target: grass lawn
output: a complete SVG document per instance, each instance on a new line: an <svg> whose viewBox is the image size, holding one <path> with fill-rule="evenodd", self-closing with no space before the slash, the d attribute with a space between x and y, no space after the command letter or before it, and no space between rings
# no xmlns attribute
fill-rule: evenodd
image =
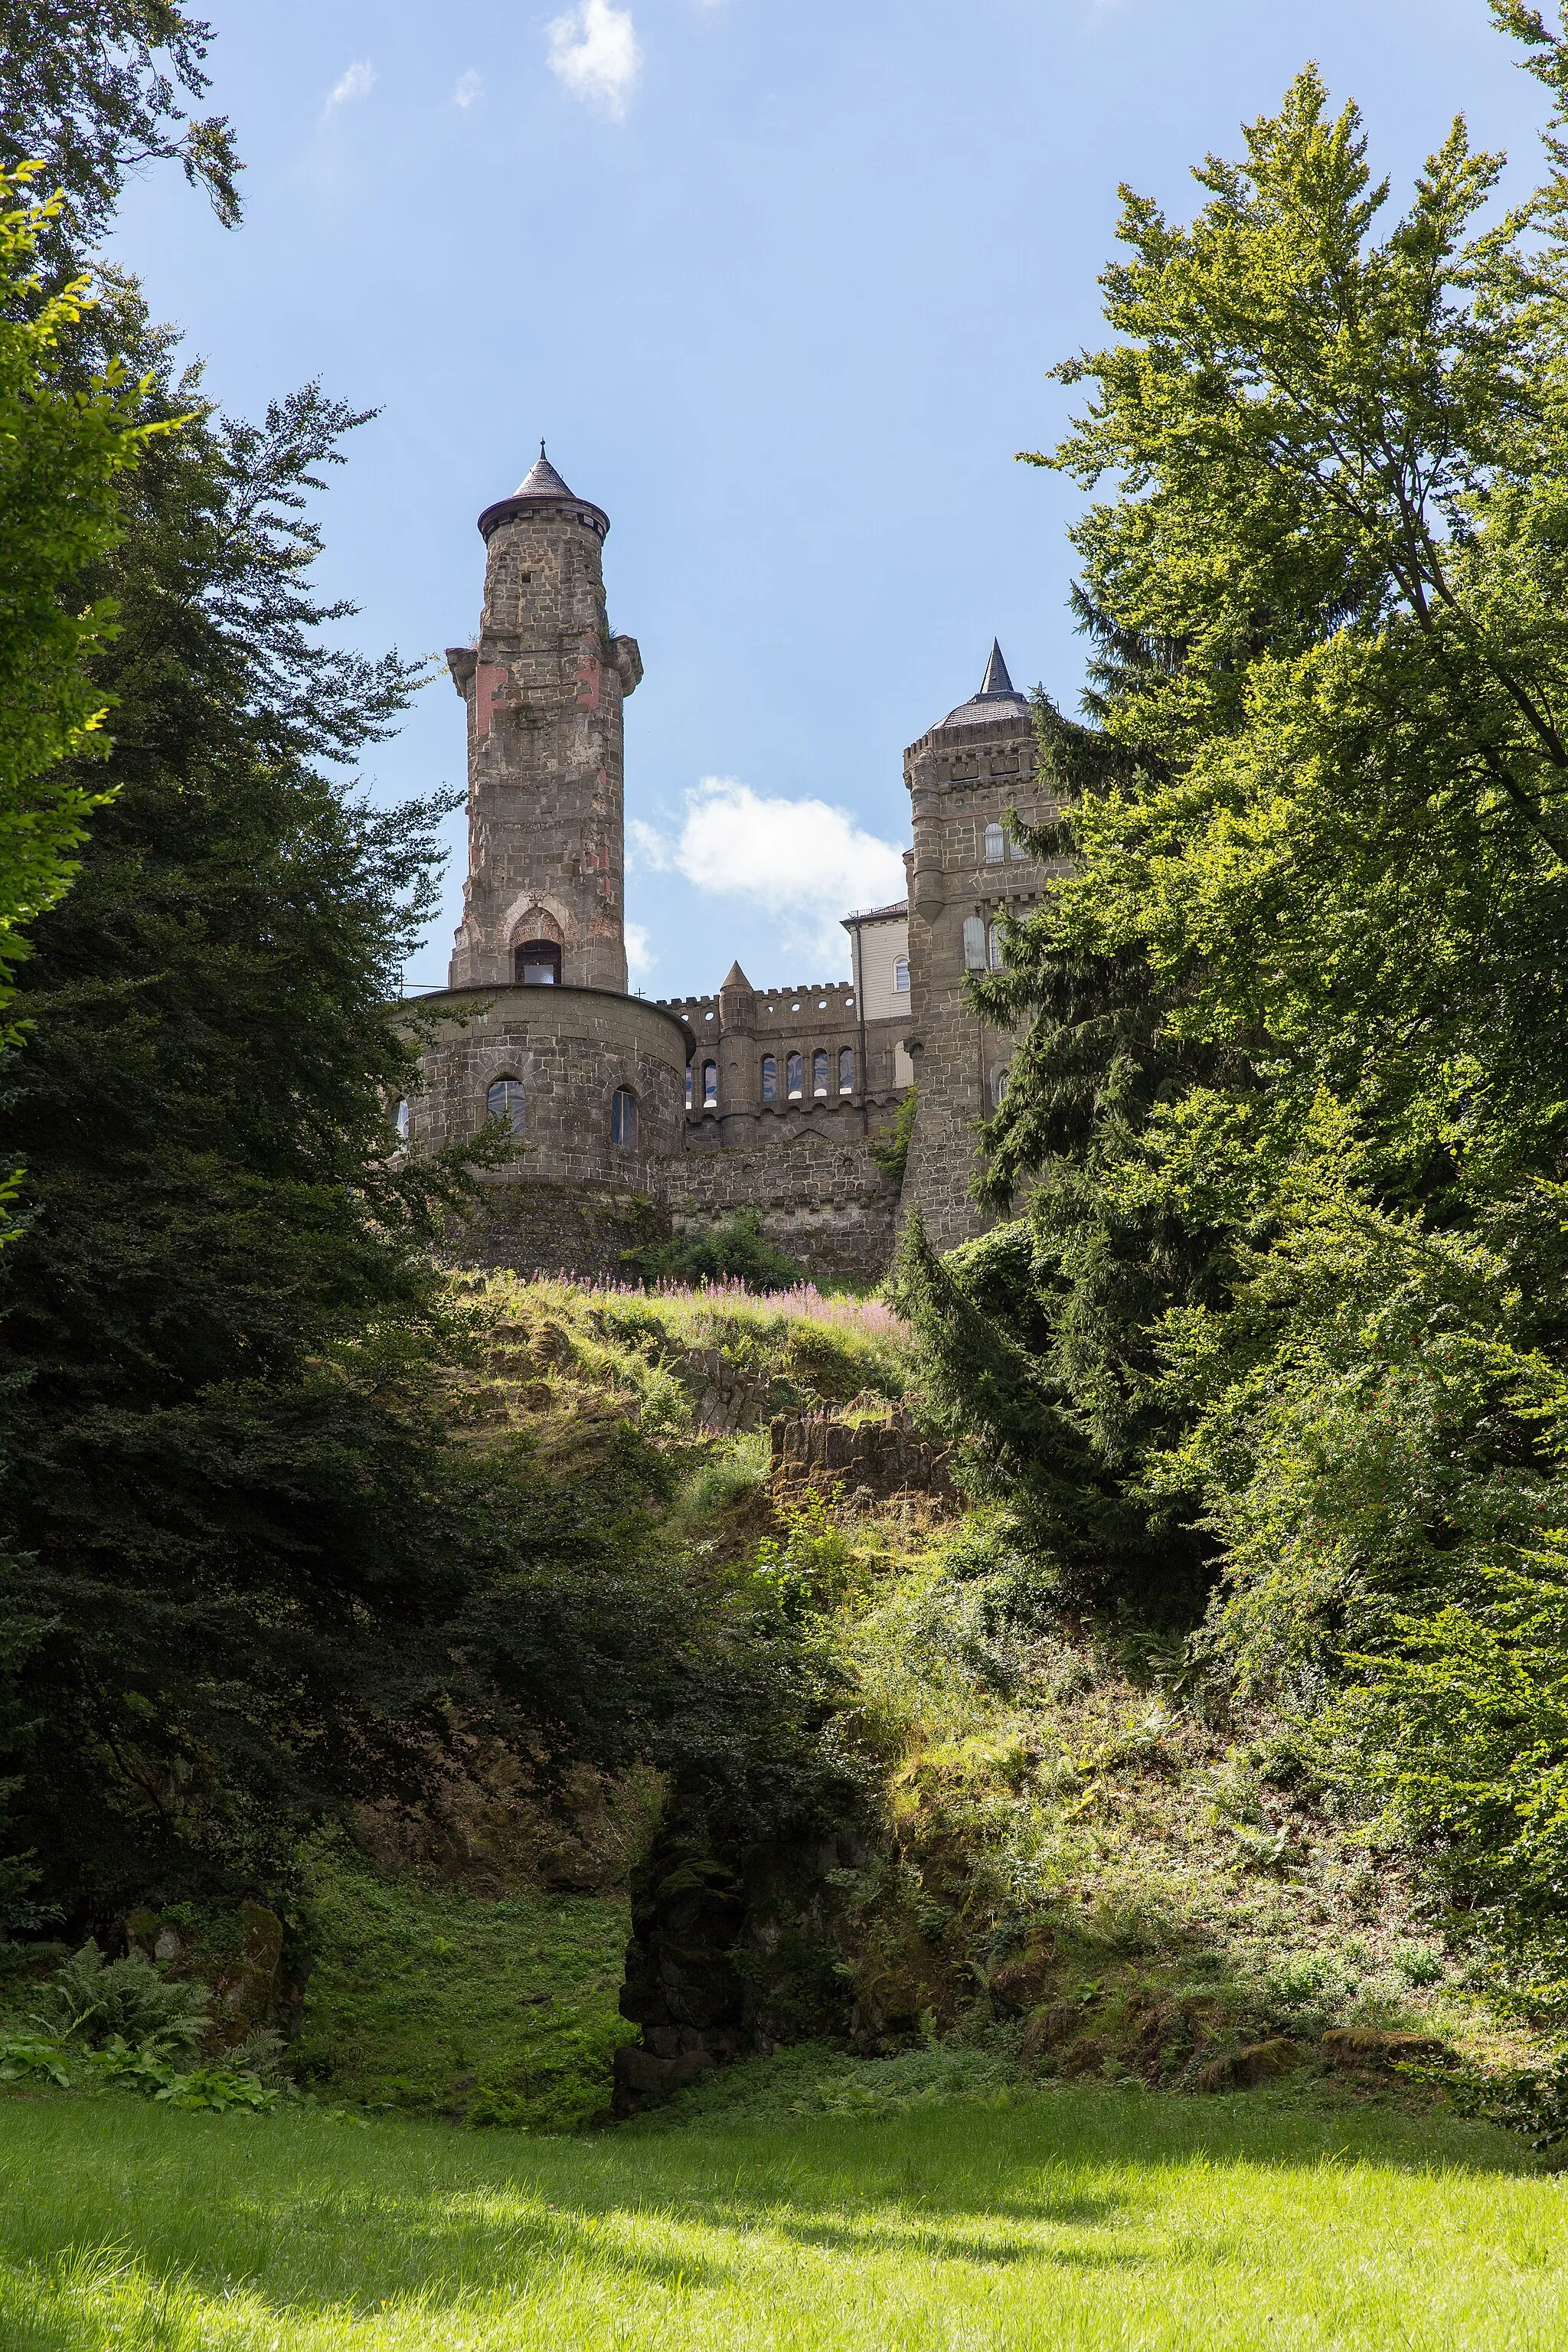
<svg viewBox="0 0 1568 2352"><path fill-rule="evenodd" d="M628 2128L582 2140L466 2133L429 2122L335 2123L310 2113L266 2118L172 2114L123 2096L0 2098L0 2346L16 2352L500 2352L500 2347L1420 2347L1556 2352L1568 2341L1568 2186L1533 2169L1521 2145L1482 2128L1366 2111L1318 2116L1256 2096L1203 2101L1064 2089L997 2105L952 2104L866 2118L833 2115Z"/></svg>

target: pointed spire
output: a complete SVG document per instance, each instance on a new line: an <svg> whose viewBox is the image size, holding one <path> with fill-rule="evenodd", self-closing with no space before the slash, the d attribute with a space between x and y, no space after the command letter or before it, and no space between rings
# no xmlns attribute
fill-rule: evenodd
<svg viewBox="0 0 1568 2352"><path fill-rule="evenodd" d="M543 497L570 497L574 495L546 457L544 441L542 436L539 457L513 496L521 498Z"/></svg>
<svg viewBox="0 0 1568 2352"><path fill-rule="evenodd" d="M732 964L729 972L721 983L721 993L735 991L752 992L752 984L736 960Z"/></svg>
<svg viewBox="0 0 1568 2352"><path fill-rule="evenodd" d="M994 638L980 691L981 696L1001 695L1015 698L1016 692L1000 649L999 641Z"/></svg>

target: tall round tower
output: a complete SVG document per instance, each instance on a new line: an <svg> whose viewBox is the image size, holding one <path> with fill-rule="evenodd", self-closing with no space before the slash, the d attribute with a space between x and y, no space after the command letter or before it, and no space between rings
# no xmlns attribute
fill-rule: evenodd
<svg viewBox="0 0 1568 2352"><path fill-rule="evenodd" d="M540 457L514 494L487 508L478 521L488 550L483 614L478 642L447 655L454 683L468 704L468 874L449 975L452 988L523 982L626 992L627 978L623 924L624 811L623 702L643 675L637 641L608 633L601 551L609 524L602 509L574 495L545 457L542 440Z"/></svg>

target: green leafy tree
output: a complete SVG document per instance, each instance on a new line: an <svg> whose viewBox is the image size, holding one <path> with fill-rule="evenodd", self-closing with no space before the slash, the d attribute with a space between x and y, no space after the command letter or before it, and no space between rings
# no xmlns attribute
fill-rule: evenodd
<svg viewBox="0 0 1568 2352"><path fill-rule="evenodd" d="M86 817L104 799L105 784L90 762L108 755L103 688L87 671L114 625L113 599L82 597L79 584L84 571L102 559L119 534L123 478L159 426L138 419L139 389L120 366L82 387L70 382L62 364L61 345L87 307L87 281L78 278L47 299L31 305L40 225L58 216L58 204L28 204L26 187L37 167L26 165L0 181L0 1005L6 1003L28 924L67 888Z"/></svg>
<svg viewBox="0 0 1568 2352"><path fill-rule="evenodd" d="M27 159L41 159L65 205L50 228L49 258L69 268L69 256L96 246L107 230L126 180L153 161L178 160L190 184L205 189L224 226L236 226L241 210L236 181L241 169L226 118L184 112L181 98L199 99L209 84L203 69L211 27L168 0L96 0L87 8L65 0L0 0L0 163L10 169Z"/></svg>

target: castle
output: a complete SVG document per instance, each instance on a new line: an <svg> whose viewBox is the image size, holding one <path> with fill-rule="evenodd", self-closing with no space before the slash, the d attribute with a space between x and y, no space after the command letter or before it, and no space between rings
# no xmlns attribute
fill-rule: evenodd
<svg viewBox="0 0 1568 2352"><path fill-rule="evenodd" d="M714 994L654 1002L628 992L623 920L624 703L644 674L637 641L608 632L601 558L609 518L569 488L542 453L518 490L479 515L487 572L479 639L447 656L468 714L468 871L447 988L419 999L422 1090L398 1111L410 1149L471 1134L489 1118L503 1119L518 1141L515 1160L486 1172L487 1213L463 1244L469 1262L614 1274L627 1248L751 1208L770 1237L822 1278L876 1279L889 1264L899 1217L918 1206L935 1244L946 1248L984 1229L970 1192L976 1124L998 1101L1014 1039L990 1026L965 999L963 976L1000 959L999 914L1027 911L1058 869L1024 855L1004 823L1010 807L1029 825L1055 814L1037 786L1032 716L994 644L981 687L904 752L912 817L906 900L848 915L850 981L758 990L735 963ZM919 1092L902 1182L884 1173L868 1148L913 1084Z"/></svg>

